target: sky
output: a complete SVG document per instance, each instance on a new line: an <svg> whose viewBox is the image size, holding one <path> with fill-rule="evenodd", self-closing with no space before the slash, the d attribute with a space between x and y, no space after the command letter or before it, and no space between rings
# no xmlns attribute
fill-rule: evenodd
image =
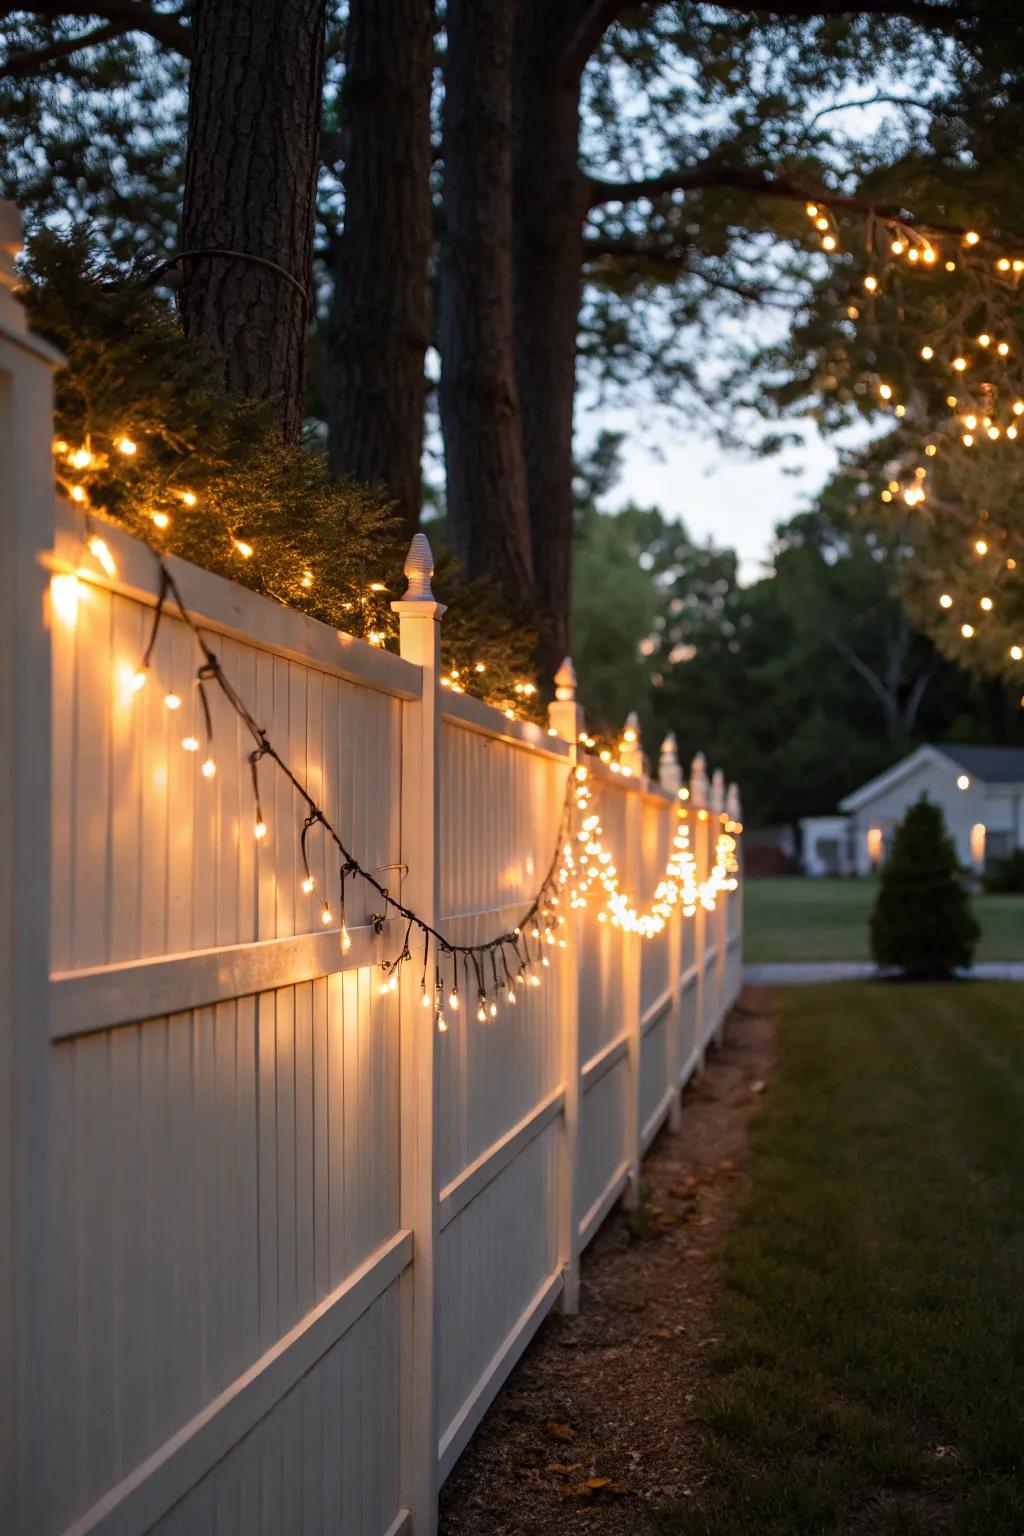
<svg viewBox="0 0 1024 1536"><path fill-rule="evenodd" d="M667 411L660 423L647 419L641 432L635 413L624 409L588 412L583 439L603 429L623 431L623 474L603 506L609 512L629 501L659 506L668 517L684 520L691 535L734 547L741 557L741 580L750 581L760 576L770 551L775 526L804 509L837 463L837 445L826 443L812 426L806 427L804 444L768 458L755 458L736 452L726 452L714 441L685 435Z"/></svg>

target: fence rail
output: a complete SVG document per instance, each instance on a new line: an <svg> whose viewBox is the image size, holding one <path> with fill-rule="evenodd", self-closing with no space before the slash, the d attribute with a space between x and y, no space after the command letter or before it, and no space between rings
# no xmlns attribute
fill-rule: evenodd
<svg viewBox="0 0 1024 1536"><path fill-rule="evenodd" d="M214 707L215 776L205 780L179 740L193 725L194 642L179 620L165 616L150 671L162 687L130 688L159 585L152 553L115 529L104 529L117 574L89 559L82 515L54 497L50 459L52 353L26 333L13 299L0 287L0 509L3 513L0 814L10 855L2 881L0 1224L9 1240L0 1259L0 1493L18 1536L276 1532L384 1536L435 1530L437 1490L548 1310L577 1307L580 1254L618 1199L636 1200L641 1158L662 1124L679 1124L681 1089L720 1030L741 983L741 907L731 892L648 940L574 909L545 983L483 1025L464 1006L440 1035L419 1006L419 977L406 965L398 994L379 994L380 965L402 942L394 922L375 932L370 904L351 894L348 953L301 885L294 790L268 773L262 790L268 837L253 839L250 769L234 715ZM536 893L556 843L567 776L583 763L625 887L649 900L671 850L682 789L688 792L698 874L708 872L726 789L697 759L686 787L670 746L652 780L634 743L613 767L583 753L583 717L563 676L549 734L440 687L440 609L428 598L400 603L401 656L389 655L191 566L170 562L192 612L215 641L225 672L367 866L392 869L403 900L461 944L510 926ZM314 873L323 891L333 874L318 846Z"/></svg>

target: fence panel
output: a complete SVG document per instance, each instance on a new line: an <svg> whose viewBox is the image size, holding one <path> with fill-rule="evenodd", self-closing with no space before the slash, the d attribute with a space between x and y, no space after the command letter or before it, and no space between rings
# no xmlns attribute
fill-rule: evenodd
<svg viewBox="0 0 1024 1536"><path fill-rule="evenodd" d="M639 1161L719 1027L742 979L742 915L738 893L644 941L610 921L593 891L585 911L569 907L536 986L519 983L511 944L496 961L505 994L492 1018L493 981L447 949L429 950L426 983L459 994L441 1033L420 1003L422 954L414 952L397 993L382 990L381 962L400 950L404 923L374 920L380 897L350 883L343 946L340 857L314 823L304 863L298 835L307 804L268 758L260 762L257 811L246 730L212 686L209 740L197 684L195 639L171 609L163 615L141 688L134 680L151 633L160 574L149 550L104 526L116 574L90 559L82 515L52 498L48 353L27 340L9 296L0 287L0 441L17 470L2 500L21 570L50 572L45 624L34 587L3 576L5 634L18 644L20 672L0 674L0 728L16 748L0 800L11 871L0 891L12 950L2 971L5 1192L0 1298L7 1303L0 1407L12 1454L0 1463L16 1536L114 1536L341 1532L345 1536L433 1536L437 1488L550 1307L576 1308L579 1253L619 1197L636 1198ZM557 852L567 785L584 773L626 896L645 910L668 864L679 812L677 763L651 784L631 726L617 767L583 758L571 666L560 670L551 734L438 688L438 620L421 562L401 604L402 657L382 652L180 561L170 564L228 679L356 857L460 946L516 930ZM717 830L740 809L698 761L684 796L701 878L711 869Z"/></svg>

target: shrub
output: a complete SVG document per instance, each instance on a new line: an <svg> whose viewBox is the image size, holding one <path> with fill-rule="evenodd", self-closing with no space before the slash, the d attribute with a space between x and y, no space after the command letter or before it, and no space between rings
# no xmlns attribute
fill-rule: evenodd
<svg viewBox="0 0 1024 1536"><path fill-rule="evenodd" d="M909 980L947 979L957 970L971 965L980 932L940 809L923 798L909 810L897 830L871 918L871 943L874 960L881 966L899 969Z"/></svg>
<svg viewBox="0 0 1024 1536"><path fill-rule="evenodd" d="M1024 893L1024 849L1016 849L1013 853L1004 858L993 860L985 872L984 885L987 891L1001 894Z"/></svg>

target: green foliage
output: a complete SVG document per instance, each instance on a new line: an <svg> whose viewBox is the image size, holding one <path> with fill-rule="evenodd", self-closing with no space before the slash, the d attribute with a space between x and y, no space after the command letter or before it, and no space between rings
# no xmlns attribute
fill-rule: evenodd
<svg viewBox="0 0 1024 1536"><path fill-rule="evenodd" d="M970 966L980 933L958 865L952 842L946 832L940 808L923 798L910 808L896 832L883 874L870 925L872 956L881 967L896 968L909 980L936 980L949 978L957 970Z"/></svg>
<svg viewBox="0 0 1024 1536"><path fill-rule="evenodd" d="M171 309L149 289L97 255L88 234L78 231L66 238L41 231L29 245L24 296L33 327L61 350L68 361L56 378L57 478L66 495L74 493L92 518L114 522L158 550L190 560L347 632L393 645L398 630L389 603L403 591L407 535L382 492L331 477L316 442L285 445L271 405L231 398L219 388L211 362L183 334ZM446 662L459 668L464 681L501 708L524 703L514 684L528 677L534 633L528 614L517 611L491 583L461 584L453 559L440 561L436 590L451 609L443 630ZM129 456L117 446L125 437L137 446ZM90 462L77 467L74 455L85 448Z"/></svg>

